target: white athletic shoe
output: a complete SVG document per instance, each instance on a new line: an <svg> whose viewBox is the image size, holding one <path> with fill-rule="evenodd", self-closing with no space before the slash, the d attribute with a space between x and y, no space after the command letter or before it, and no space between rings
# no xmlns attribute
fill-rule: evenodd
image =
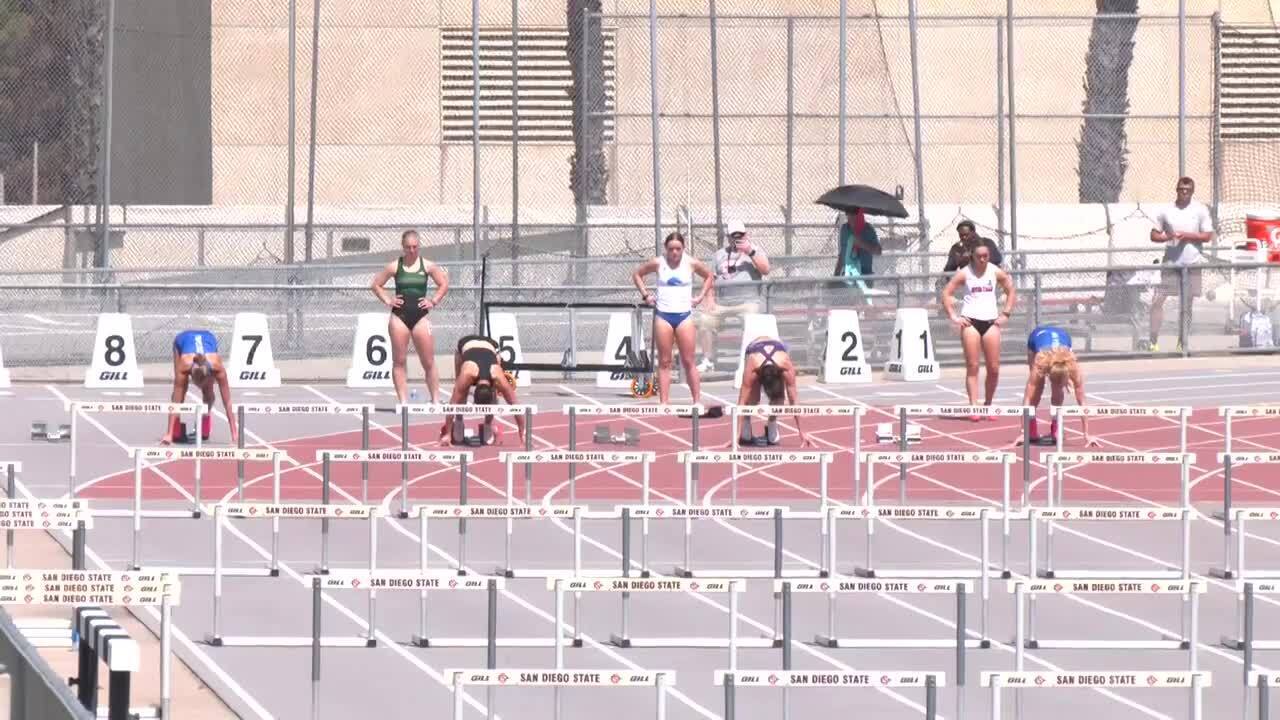
<svg viewBox="0 0 1280 720"><path fill-rule="evenodd" d="M711 360L704 357L696 366L699 372L706 372L714 370L715 364Z"/></svg>

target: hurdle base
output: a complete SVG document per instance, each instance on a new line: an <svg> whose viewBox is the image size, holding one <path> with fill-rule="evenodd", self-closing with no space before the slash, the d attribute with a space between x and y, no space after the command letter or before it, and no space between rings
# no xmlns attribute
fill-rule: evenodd
<svg viewBox="0 0 1280 720"><path fill-rule="evenodd" d="M144 510L137 513L138 517L146 519L198 519L202 517L202 511L196 510ZM136 514L131 510L104 509L104 510L93 510L94 517L126 518L132 519Z"/></svg>
<svg viewBox="0 0 1280 720"><path fill-rule="evenodd" d="M797 579L826 578L831 574L826 570L800 571L784 571L780 577L776 575L774 570L759 569L755 570L744 570L718 569L714 568L697 570L677 565L674 570L674 575L684 578L704 577L713 578L741 578L776 579L780 580Z"/></svg>
<svg viewBox="0 0 1280 720"><path fill-rule="evenodd" d="M1084 579L1088 580L1103 579L1169 580L1180 580L1184 577L1181 570L1171 570L1162 571L1154 570L1129 570L1095 571L1053 570L1037 569L1036 576L1043 579Z"/></svg>
<svg viewBox="0 0 1280 720"><path fill-rule="evenodd" d="M1187 650L1191 647L1189 641L1180 639L1148 640L1044 640L1028 639L1024 641L1024 649L1067 649L1090 650L1098 649L1117 650Z"/></svg>
<svg viewBox="0 0 1280 720"><path fill-rule="evenodd" d="M648 637L643 638L623 637L616 634L610 634L609 643L620 648L693 648L714 649L729 648L728 638L702 637L668 637L664 638ZM736 644L738 648L780 648L782 644L781 638L738 638Z"/></svg>
<svg viewBox="0 0 1280 720"><path fill-rule="evenodd" d="M198 576L215 576L214 568L199 566L160 566L146 565L138 566L131 566L131 571L140 572L170 573L179 575ZM272 568L223 568L220 573L225 577L279 577L279 570Z"/></svg>
<svg viewBox="0 0 1280 720"><path fill-rule="evenodd" d="M976 580L982 577L982 573L972 570L957 570L953 571L941 570L893 568L891 569L882 569L855 567L852 574L858 577L872 579L876 578L895 579L921 579L952 580L961 579ZM987 577L1011 577L1010 570L988 570Z"/></svg>
<svg viewBox="0 0 1280 720"><path fill-rule="evenodd" d="M559 578L593 578L612 579L626 577L618 571L610 569L584 570L576 572L572 569L551 569L519 568L505 568L499 567L494 570L494 575L509 578L558 579ZM641 577L648 577L647 571L642 571ZM629 577L637 577L633 575Z"/></svg>
<svg viewBox="0 0 1280 720"><path fill-rule="evenodd" d="M1228 580L1237 579L1239 576L1237 572L1233 570L1224 568L1212 567L1209 570L1209 576L1221 579Z"/></svg>
<svg viewBox="0 0 1280 720"><path fill-rule="evenodd" d="M945 639L924 638L920 639L859 638L848 638L832 637L819 634L814 636L814 644L830 649L849 648L874 649L894 649L901 648L924 649L953 649L956 645L955 638ZM992 646L990 639L965 639L964 644L967 649L988 649Z"/></svg>
<svg viewBox="0 0 1280 720"><path fill-rule="evenodd" d="M418 648L444 647L455 648L483 648L488 646L488 638L469 638L425 637L414 634L409 643ZM520 637L518 638L495 638L495 646L499 647L522 648L554 648L558 642L553 638L533 637ZM573 638L561 638L559 644L565 646L580 647Z"/></svg>
<svg viewBox="0 0 1280 720"><path fill-rule="evenodd" d="M314 639L308 636L220 636L206 635L205 640L207 644L216 647L269 647L288 648L311 647ZM363 637L347 637L321 636L320 641L321 647L349 648L377 648L377 640Z"/></svg>

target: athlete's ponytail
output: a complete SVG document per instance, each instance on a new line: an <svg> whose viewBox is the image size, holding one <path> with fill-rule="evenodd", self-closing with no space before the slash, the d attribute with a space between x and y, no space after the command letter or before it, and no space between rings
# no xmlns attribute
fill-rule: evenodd
<svg viewBox="0 0 1280 720"><path fill-rule="evenodd" d="M1054 386L1061 386L1065 387L1072 382L1077 361L1073 352L1067 348L1056 348L1040 352L1036 357L1035 366L1038 373L1043 377L1047 377Z"/></svg>

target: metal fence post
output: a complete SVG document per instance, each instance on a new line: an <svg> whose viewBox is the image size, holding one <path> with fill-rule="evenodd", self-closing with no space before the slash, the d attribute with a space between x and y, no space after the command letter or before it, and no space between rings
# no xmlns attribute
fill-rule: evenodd
<svg viewBox="0 0 1280 720"><path fill-rule="evenodd" d="M794 48L794 17L787 17L786 24L786 146L785 194L786 202L784 211L785 225L784 232L785 254L791 255L794 232L792 225L794 214Z"/></svg>
<svg viewBox="0 0 1280 720"><path fill-rule="evenodd" d="M1009 203L1009 224L1010 252L1016 254L1018 247L1017 212L1018 210L1016 173L1016 113L1014 72L1016 64L1015 60L1013 0L1007 0L1006 11L1006 47L1008 98L1008 111Z"/></svg>
<svg viewBox="0 0 1280 720"><path fill-rule="evenodd" d="M847 0L839 0L839 27L838 80L839 84L838 97L838 185L844 185L846 176L846 152L847 86L847 17L848 13Z"/></svg>
<svg viewBox="0 0 1280 720"><path fill-rule="evenodd" d="M1178 123L1178 171L1179 177L1186 176L1186 8L1186 0L1179 0L1178 7Z"/></svg>
<svg viewBox="0 0 1280 720"><path fill-rule="evenodd" d="M317 109L320 11L321 0L314 0L311 64L309 115L310 135L308 153L308 184L307 213L305 225L304 260L309 263L313 257L316 147L317 137Z"/></svg>
<svg viewBox="0 0 1280 720"><path fill-rule="evenodd" d="M520 275L517 260L519 253L520 227L519 220L519 175L519 43L519 0L511 0L512 66L511 76L512 84L511 100L512 110L511 140L512 144L512 209L510 239L512 264L511 281L514 286L520 286ZM585 33L582 42L586 43Z"/></svg>
<svg viewBox="0 0 1280 720"><path fill-rule="evenodd" d="M1222 27L1220 14L1216 12L1210 18L1212 32L1213 52L1212 65L1213 99L1209 138L1211 155L1212 193L1211 199L1212 205L1211 210L1215 228L1220 231L1220 211L1222 179L1222 142L1220 134L1221 94L1221 35ZM1215 236L1214 246L1218 245L1218 236Z"/></svg>
<svg viewBox="0 0 1280 720"><path fill-rule="evenodd" d="M1006 234L1005 215L1007 208L1005 190L1005 128L1004 91L1005 33L1004 21L1000 18L996 18L996 90L997 154L997 237L1002 243Z"/></svg>
<svg viewBox="0 0 1280 720"><path fill-rule="evenodd" d="M472 201L473 209L472 228L473 232L472 241L473 248L472 260L478 259L481 221L480 214L479 112L480 82L479 43L479 0L472 0L471 9L471 32L472 46L471 50L472 86L472 171L473 175L472 190L473 196Z"/></svg>
<svg viewBox="0 0 1280 720"><path fill-rule="evenodd" d="M909 38L912 87L915 158L915 187L918 212L919 238L919 247L922 252L927 252L929 248L928 231L928 222L926 218L923 171L922 121L920 103L918 43L918 0L908 0L909 20Z"/></svg>
<svg viewBox="0 0 1280 720"><path fill-rule="evenodd" d="M285 265L292 265L294 261L296 162L295 152L296 124L296 10L297 0L288 0L288 27L287 80L288 84L287 95L288 112L287 123L287 159L286 226L284 243Z"/></svg>
<svg viewBox="0 0 1280 720"><path fill-rule="evenodd" d="M660 162L659 148L658 97L657 76L658 72L657 49L657 0L649 0L649 51L652 160L655 253L655 255L662 255Z"/></svg>
<svg viewBox="0 0 1280 720"><path fill-rule="evenodd" d="M722 204L722 193L720 119L717 37L717 13L715 0L709 0L710 64L713 150L714 196L717 230L716 228L717 246L724 246L723 230L724 224Z"/></svg>
<svg viewBox="0 0 1280 720"><path fill-rule="evenodd" d="M96 266L104 269L110 267L110 246L111 224L110 214L111 158L113 99L113 64L115 0L108 0L107 7L104 55L104 86L101 161L101 196L102 202L100 252Z"/></svg>

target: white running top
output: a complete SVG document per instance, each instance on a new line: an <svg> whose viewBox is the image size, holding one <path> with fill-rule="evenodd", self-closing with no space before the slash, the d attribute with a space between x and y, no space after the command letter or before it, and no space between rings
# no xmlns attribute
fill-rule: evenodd
<svg viewBox="0 0 1280 720"><path fill-rule="evenodd" d="M965 266L962 270L965 275L965 285L966 291L961 312L963 316L972 320L993 321L999 316L996 294L996 276L998 269L994 264L988 263L985 273L980 278L972 270L972 265Z"/></svg>
<svg viewBox="0 0 1280 720"><path fill-rule="evenodd" d="M656 309L661 312L676 313L690 312L692 308L692 291L693 281L692 264L687 255L682 255L680 263L676 268L671 268L665 257L658 257L658 278L656 294Z"/></svg>

